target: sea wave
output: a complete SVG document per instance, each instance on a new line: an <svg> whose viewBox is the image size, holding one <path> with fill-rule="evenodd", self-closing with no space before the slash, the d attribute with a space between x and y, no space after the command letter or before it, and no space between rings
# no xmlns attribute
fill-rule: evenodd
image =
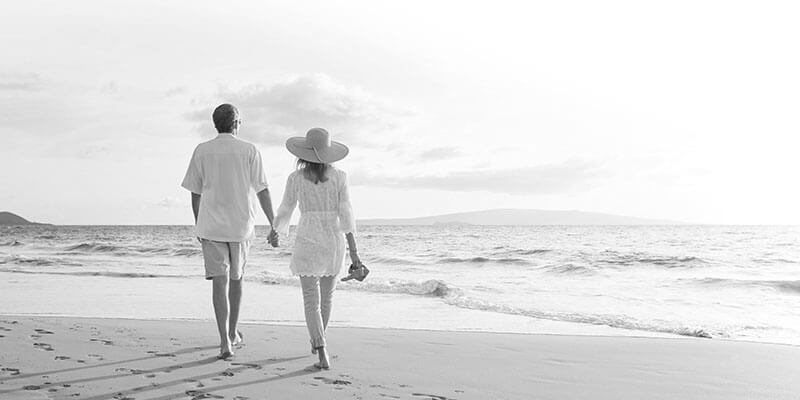
<svg viewBox="0 0 800 400"><path fill-rule="evenodd" d="M70 253L86 253L91 254L95 253L108 254L119 256L128 256L133 255L148 256L170 256L193 257L202 254L202 250L197 247L148 247L126 246L119 246L107 244L95 243L82 243L66 247L63 250Z"/></svg>
<svg viewBox="0 0 800 400"><path fill-rule="evenodd" d="M571 263L565 263L563 264L555 264L545 265L541 268L549 273L557 274L570 275L572 274L585 275L595 274L595 271L591 267L583 265L579 265Z"/></svg>
<svg viewBox="0 0 800 400"><path fill-rule="evenodd" d="M339 289L365 292L399 294L437 298L452 306L467 309L484 311L556 321L608 326L616 328L646 331L704 338L711 338L712 334L709 330L701 327L682 326L675 324L640 321L626 316L614 315L569 313L523 308L489 302L466 294L463 290L445 281L432 279L421 281L404 281L398 280L382 282L375 280L354 283L350 282L337 284ZM299 281L296 277L272 274L264 271L256 280L266 284L288 285L299 286ZM715 332L713 336L726 336L721 332Z"/></svg>
<svg viewBox="0 0 800 400"><path fill-rule="evenodd" d="M12 269L10 270L0 270L0 271L4 272L24 274L45 275L55 275L78 276L95 276L121 278L187 278L187 276L179 275L156 274L150 273L126 272L100 271L44 271L18 270Z"/></svg>
<svg viewBox="0 0 800 400"><path fill-rule="evenodd" d="M17 240L11 240L11 241L0 243L0 247L13 247L22 246L25 244Z"/></svg>
<svg viewBox="0 0 800 400"><path fill-rule="evenodd" d="M401 294L430 297L444 297L460 293L460 290L456 288L444 281L432 279L433 280L417 281L393 280L387 281L369 280L362 282L355 283L351 282L341 282L337 284L338 289L378 293ZM265 271L260 273L257 277L249 278L245 280L254 280L264 284L275 285L284 285L299 286L299 280L297 277L285 275L279 275Z"/></svg>
<svg viewBox="0 0 800 400"><path fill-rule="evenodd" d="M613 251L606 251L593 261L598 263L625 266L641 264L654 265L669 268L691 268L707 264L709 262L699 257L691 256L668 256L654 255L643 253L620 253Z"/></svg>
<svg viewBox="0 0 800 400"><path fill-rule="evenodd" d="M465 258L453 257L446 257L438 259L435 263L456 264L481 264L488 263L511 264L525 265L531 263L525 259L509 257L503 257L495 258L478 256L476 257L469 257Z"/></svg>
<svg viewBox="0 0 800 400"><path fill-rule="evenodd" d="M535 255L548 253L552 251L551 249L513 249L499 252L495 254L515 255L526 256L531 255Z"/></svg>
<svg viewBox="0 0 800 400"><path fill-rule="evenodd" d="M415 261L402 258L398 257L382 256L375 257L370 257L370 263L385 265L419 265L422 263Z"/></svg>
<svg viewBox="0 0 800 400"><path fill-rule="evenodd" d="M666 323L661 324L653 322L641 321L625 316L606 314L593 314L567 313L516 307L488 302L468 296L455 295L443 298L447 304L461 308L493 312L511 315L517 315L540 319L555 321L607 326L616 328L645 331L703 338L712 338L712 334L706 329ZM719 332L714 335L724 336L723 332Z"/></svg>
<svg viewBox="0 0 800 400"><path fill-rule="evenodd" d="M702 285L723 287L766 288L774 289L796 294L800 294L800 280L754 280L740 279L718 278L712 278L693 279L679 279L682 281Z"/></svg>
<svg viewBox="0 0 800 400"><path fill-rule="evenodd" d="M17 255L13 255L0 259L0 265L4 264L38 266L50 266L54 265L67 266L82 266L82 264L74 261L61 258L49 257L29 257Z"/></svg>

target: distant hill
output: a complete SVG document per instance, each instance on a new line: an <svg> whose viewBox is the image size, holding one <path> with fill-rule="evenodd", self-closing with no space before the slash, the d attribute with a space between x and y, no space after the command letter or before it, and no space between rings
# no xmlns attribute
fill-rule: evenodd
<svg viewBox="0 0 800 400"><path fill-rule="evenodd" d="M0 213L0 225L43 225L41 224L29 221L22 217L13 213L4 211Z"/></svg>
<svg viewBox="0 0 800 400"><path fill-rule="evenodd" d="M641 218L600 213L569 210L498 209L450 214L416 218L396 219L373 219L359 220L358 223L362 225L499 225L678 225L682 222Z"/></svg>

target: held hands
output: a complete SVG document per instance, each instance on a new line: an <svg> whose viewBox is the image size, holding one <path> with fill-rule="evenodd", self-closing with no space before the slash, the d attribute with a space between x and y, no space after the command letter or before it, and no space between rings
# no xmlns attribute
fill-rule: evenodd
<svg viewBox="0 0 800 400"><path fill-rule="evenodd" d="M279 236L277 232L273 229L272 228L267 238L268 243L274 247L278 247L279 245Z"/></svg>

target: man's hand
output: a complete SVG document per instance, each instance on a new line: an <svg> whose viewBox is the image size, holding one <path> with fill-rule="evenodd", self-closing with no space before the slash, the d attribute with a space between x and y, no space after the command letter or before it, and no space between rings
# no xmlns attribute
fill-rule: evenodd
<svg viewBox="0 0 800 400"><path fill-rule="evenodd" d="M273 229L272 229L269 234L267 239L268 243L274 247L278 247L279 245L279 236L277 232Z"/></svg>

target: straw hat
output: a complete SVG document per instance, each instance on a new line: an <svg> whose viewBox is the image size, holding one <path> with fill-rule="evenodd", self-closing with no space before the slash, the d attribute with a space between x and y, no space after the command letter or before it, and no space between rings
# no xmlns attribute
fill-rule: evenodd
<svg viewBox="0 0 800 400"><path fill-rule="evenodd" d="M319 128L312 128L307 133L305 137L291 137L286 142L286 147L288 151L303 160L316 163L332 163L340 160L346 157L349 152L348 147L341 143L330 140L330 135L325 129Z"/></svg>

